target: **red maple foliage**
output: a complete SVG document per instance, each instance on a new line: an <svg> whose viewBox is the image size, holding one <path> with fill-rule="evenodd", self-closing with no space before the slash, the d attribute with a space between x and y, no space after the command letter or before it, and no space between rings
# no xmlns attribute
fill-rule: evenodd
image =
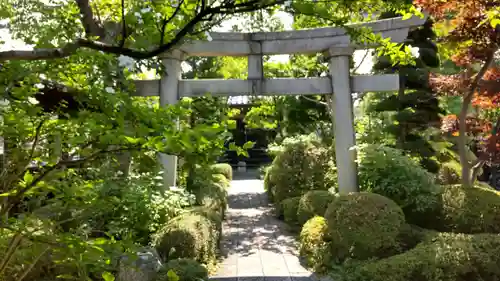
<svg viewBox="0 0 500 281"><path fill-rule="evenodd" d="M463 69L460 73L453 75L432 74L430 78L431 85L437 93L444 95L463 96L462 111L459 116L451 115L443 118L441 127L444 132L457 136L462 132L475 138L482 148L480 159L484 161L500 162L500 120L495 120L484 118L485 114L477 114L477 112L500 111L500 68L493 63L495 54L500 47L500 25L493 27L487 17L487 12L500 7L500 0L415 0L414 4L421 8L431 16L436 23L452 27L450 32L441 36L438 40L453 49L453 54L450 59L458 66ZM462 166L473 167L466 160L464 152L461 156ZM475 115L469 114L468 109L470 104L477 109ZM482 66L480 71L477 71L477 65ZM466 125L460 125L462 119ZM462 144L466 143L464 137Z"/></svg>

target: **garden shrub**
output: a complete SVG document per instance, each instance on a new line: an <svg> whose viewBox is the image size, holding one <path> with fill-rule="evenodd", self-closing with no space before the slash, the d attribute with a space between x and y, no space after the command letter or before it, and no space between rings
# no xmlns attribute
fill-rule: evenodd
<svg viewBox="0 0 500 281"><path fill-rule="evenodd" d="M159 271L155 279L157 281L171 281L167 273L171 270L179 277L179 281L197 281L208 280L208 271L205 267L195 260L186 258L177 259L171 260L162 267Z"/></svg>
<svg viewBox="0 0 500 281"><path fill-rule="evenodd" d="M297 219L299 224L302 225L311 218L315 216L324 216L326 210L329 204L334 199L334 195L328 191L324 190L313 190L305 193L301 198L299 202L297 213Z"/></svg>
<svg viewBox="0 0 500 281"><path fill-rule="evenodd" d="M489 234L477 234L473 235L446 233L439 233L431 241L427 241L404 253L369 263L354 269L345 280L354 281L406 281L410 280L431 281L500 280L500 254L500 236Z"/></svg>
<svg viewBox="0 0 500 281"><path fill-rule="evenodd" d="M441 199L441 206L438 214L436 214L440 219L433 225L428 227L441 231L467 233L500 233L500 192L489 188L482 187L464 188L459 185L442 186Z"/></svg>
<svg viewBox="0 0 500 281"><path fill-rule="evenodd" d="M378 194L363 192L358 193L353 193L336 197L329 205L325 214L334 249L333 254L340 260L350 257L360 259L364 259L380 255L382 252L397 246L397 238L404 223L404 215L401 209L395 202L390 199Z"/></svg>
<svg viewBox="0 0 500 281"><path fill-rule="evenodd" d="M54 266L50 258L50 252L43 253L47 250L48 246L42 243L36 243L23 238L21 238L19 244L19 245L12 255L2 275L0 275L0 280L4 280L8 281L12 280L16 280L15 276L19 276L27 272L27 278L31 278L32 281L42 277L55 277L48 274L47 270ZM0 250L2 254L1 261L5 258L6 253L8 253L11 241L14 236L14 233L8 230L0 228ZM34 264L35 260L36 264L28 272L28 265ZM39 256L41 257L36 261Z"/></svg>
<svg viewBox="0 0 500 281"><path fill-rule="evenodd" d="M213 169L215 174L221 174L225 176L228 181L229 179L229 181L233 179L233 171L231 165L230 165L226 163L219 163L217 164L212 165L212 166Z"/></svg>
<svg viewBox="0 0 500 281"><path fill-rule="evenodd" d="M210 263L215 257L217 242L217 234L213 223L205 216L188 212L180 215L170 221L157 233L153 236L153 245L163 260L169 260L177 258L189 258L194 259L202 263Z"/></svg>
<svg viewBox="0 0 500 281"><path fill-rule="evenodd" d="M274 196L273 198L274 188L275 185L272 178L272 174L270 171L272 166L267 166L264 170L264 177L263 181L264 185L264 188L267 194L268 198L270 202L274 202Z"/></svg>
<svg viewBox="0 0 500 281"><path fill-rule="evenodd" d="M216 241L220 241L222 230L222 228L223 214L221 209L210 207L212 206L196 206L186 210L186 212L193 214L200 215L205 217L211 221L215 227L216 231L214 234L216 235Z"/></svg>
<svg viewBox="0 0 500 281"><path fill-rule="evenodd" d="M331 254L332 256L330 238L328 234L328 228L326 219L320 216L316 216L308 220L303 226L299 238L299 252L301 257L305 259L306 264L315 272L321 272L325 270L325 266L329 265Z"/></svg>
<svg viewBox="0 0 500 281"><path fill-rule="evenodd" d="M443 163L438 171L437 180L438 183L444 185L458 184L460 183L461 175L461 164L456 161L448 161L450 162Z"/></svg>
<svg viewBox="0 0 500 281"><path fill-rule="evenodd" d="M297 212L300 199L300 197L291 197L293 198L288 198L282 201L281 204L281 209L283 213L283 217L286 223L295 224L297 223Z"/></svg>
<svg viewBox="0 0 500 281"><path fill-rule="evenodd" d="M289 139L284 142L282 151L277 155L267 173L266 178L266 189L268 189L274 202L280 202L288 198L299 196L310 190L327 190L335 187L336 177L335 173L336 171L331 153L326 147L308 137L301 136L296 138Z"/></svg>
<svg viewBox="0 0 500 281"><path fill-rule="evenodd" d="M197 205L205 206L216 209L220 211L223 216L227 207L227 201L228 193L226 188L221 184L216 183L212 182L207 182L203 188L199 188L195 193L196 197L196 201Z"/></svg>
<svg viewBox="0 0 500 281"><path fill-rule="evenodd" d="M376 193L387 197L393 200L404 210L409 222L434 208L438 202L437 195L439 191L439 187L435 182L434 176L420 166L417 162L406 156L404 156L400 150L380 145L362 145L358 150L359 183L361 190Z"/></svg>
<svg viewBox="0 0 500 281"><path fill-rule="evenodd" d="M230 183L228 179L222 174L214 174L212 175L213 181L214 182L218 184L221 184L224 188L228 188L230 185Z"/></svg>

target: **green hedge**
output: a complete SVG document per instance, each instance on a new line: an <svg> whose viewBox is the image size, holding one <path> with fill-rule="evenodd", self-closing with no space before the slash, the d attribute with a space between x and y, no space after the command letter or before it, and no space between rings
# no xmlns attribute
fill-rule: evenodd
<svg viewBox="0 0 500 281"><path fill-rule="evenodd" d="M230 181L222 174L213 174L213 182L219 184L221 184L224 188L228 189L230 185Z"/></svg>
<svg viewBox="0 0 500 281"><path fill-rule="evenodd" d="M404 210L408 221L413 222L419 219L427 212L436 207L437 201L437 195L439 191L439 187L435 182L436 180L434 176L421 167L419 163L404 155L401 150L396 149L380 145L361 145L358 150L359 184L361 190L376 193L387 197L393 200Z"/></svg>
<svg viewBox="0 0 500 281"><path fill-rule="evenodd" d="M297 213L297 219L299 224L302 225L308 221L311 218L315 216L324 216L326 210L328 206L334 199L334 195L328 191L324 190L313 190L305 193L301 198L299 202Z"/></svg>
<svg viewBox="0 0 500 281"><path fill-rule="evenodd" d="M227 188L223 185L218 183L208 182L205 186L200 188L195 192L196 200L197 205L204 206L220 211L223 216L227 207L227 201L228 193Z"/></svg>
<svg viewBox="0 0 500 281"><path fill-rule="evenodd" d="M350 272L345 280L350 281L406 281L410 280L429 281L457 281L480 280L500 280L500 254L500 236L491 234L478 234L474 235L445 233L440 233L431 240L422 243L407 252L369 263L355 268Z"/></svg>
<svg viewBox="0 0 500 281"><path fill-rule="evenodd" d="M206 268L195 260L191 259L184 258L180 259L175 259L168 262L160 269L154 281L171 281L167 273L171 270L179 277L179 281L197 281L208 280L208 272Z"/></svg>
<svg viewBox="0 0 500 281"><path fill-rule="evenodd" d="M308 137L302 136L285 141L282 148L267 171L265 178L265 187L273 201L278 203L288 198L301 196L308 191L313 190L327 190L336 187L336 171L331 151L317 142Z"/></svg>
<svg viewBox="0 0 500 281"><path fill-rule="evenodd" d="M322 216L316 216L308 220L303 226L299 238L299 250L300 256L304 258L307 265L309 267L315 272L323 272L330 263L332 256L330 238L328 231L327 221Z"/></svg>
<svg viewBox="0 0 500 281"><path fill-rule="evenodd" d="M233 179L233 171L231 165L224 163L220 163L212 165L212 169L214 170L214 174L221 174L225 176L228 181L229 179L229 181Z"/></svg>
<svg viewBox="0 0 500 281"><path fill-rule="evenodd" d="M429 220L422 226L440 231L466 233L470 234L477 233L500 233L500 192L492 189L483 187L463 188L459 185L452 185L450 186L443 186L440 193L440 202L439 207L433 215L437 219Z"/></svg>
<svg viewBox="0 0 500 281"><path fill-rule="evenodd" d="M190 258L206 264L210 263L215 259L218 235L217 228L213 222L204 215L186 212L168 222L160 231L153 236L153 245L156 249L163 260L169 260L179 258Z"/></svg>
<svg viewBox="0 0 500 281"><path fill-rule="evenodd" d="M283 214L284 221L291 224L296 224L297 222L297 212L300 199L300 197L291 197L293 198L288 198L282 201L280 205L281 205L281 209Z"/></svg>
<svg viewBox="0 0 500 281"><path fill-rule="evenodd" d="M360 259L365 259L378 256L388 249L393 248L397 246L397 237L401 229L405 222L403 213L400 207L393 201L381 195L371 193L361 192L337 196L330 205L325 213L325 217L328 223L328 227L332 240L333 250L339 261L349 257Z"/></svg>

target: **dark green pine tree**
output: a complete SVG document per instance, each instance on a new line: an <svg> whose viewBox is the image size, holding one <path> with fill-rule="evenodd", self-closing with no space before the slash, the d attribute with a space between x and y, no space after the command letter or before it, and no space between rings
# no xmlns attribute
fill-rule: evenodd
<svg viewBox="0 0 500 281"><path fill-rule="evenodd" d="M421 165L430 172L435 173L439 170L439 165L436 159L437 153L430 144L431 139L424 132L433 127L438 129L440 125L440 115L445 112L440 108L438 99L429 84L429 74L430 68L438 67L440 63L437 52L437 46L433 41L435 35L432 29L433 22L429 20L422 26L410 32L404 44L419 48L419 56L415 65L392 65L388 57L378 57L374 65L374 71L381 73L399 73L401 89L396 93L387 97L374 106L374 110L378 112L390 111L394 113L394 124L387 127L387 131L396 138L396 146L410 155L420 156L421 160ZM381 19L396 17L396 13L389 12L381 14Z"/></svg>

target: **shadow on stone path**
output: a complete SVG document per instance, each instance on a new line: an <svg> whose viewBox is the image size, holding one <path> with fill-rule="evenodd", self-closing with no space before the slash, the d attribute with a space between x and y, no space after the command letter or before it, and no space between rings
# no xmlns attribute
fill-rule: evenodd
<svg viewBox="0 0 500 281"><path fill-rule="evenodd" d="M262 180L233 180L229 192L229 204L225 220L223 224L223 238L221 242L221 249L224 259L219 266L219 271L210 279L218 281L255 281L259 280L288 281L314 281L319 279L301 265L298 256L296 241L292 234L287 232L285 223L275 218L271 212L272 208L267 199Z"/></svg>

